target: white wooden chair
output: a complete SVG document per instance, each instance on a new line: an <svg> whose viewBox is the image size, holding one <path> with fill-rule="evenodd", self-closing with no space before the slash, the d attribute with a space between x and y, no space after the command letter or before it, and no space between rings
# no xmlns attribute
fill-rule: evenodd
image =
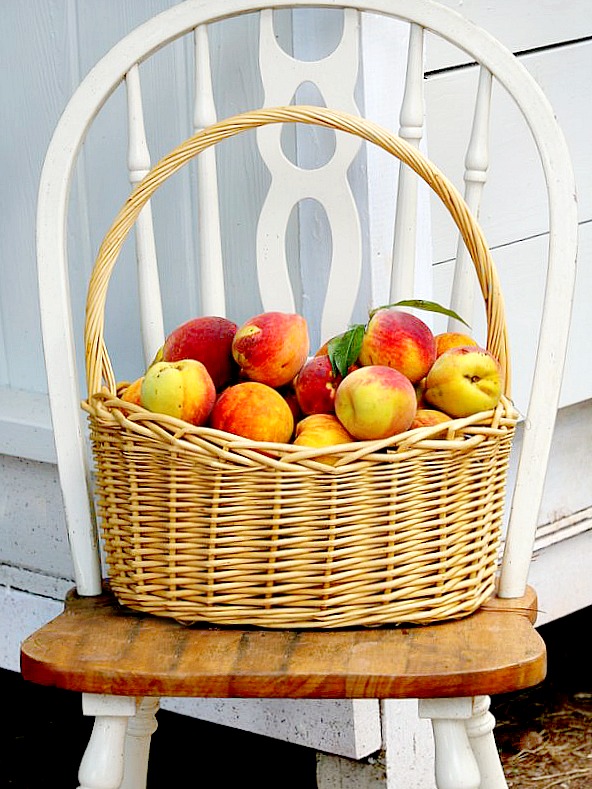
<svg viewBox="0 0 592 789"><path fill-rule="evenodd" d="M20 656L25 679L82 692L84 713L97 719L79 774L82 789L140 787L145 783L149 743L159 696L268 696L300 696L304 698L372 697L372 676L390 672L383 698L420 698L420 715L432 719L436 749L436 781L439 789L495 789L506 786L493 739L487 696L537 684L545 675L545 648L535 631L536 597L527 587L528 571L558 400L567 339L574 278L577 225L574 182L565 142L543 93L515 57L489 35L452 10L431 0L341 0L337 9L332 0L274 0L273 9L316 6L345 14L342 41L327 61L298 63L279 48L274 37L272 11L254 0L186 0L142 25L111 49L82 82L65 109L47 152L39 193L37 235L40 297L46 364L58 461L77 590L67 602L64 614L26 639ZM217 631L188 630L167 620L148 621L134 645L134 660L128 660L109 634L123 622L104 590L80 393L76 345L80 316L71 315L71 275L67 239L69 200L79 155L94 119L120 84L126 87L128 115L128 176L134 185L151 167L144 116L147 104L141 86L144 65L161 50L186 36L193 40L196 76L192 126L183 137L217 120L207 33L234 16L258 13L261 71L265 105L289 104L300 85L317 81L327 106L358 113L354 98L358 75L360 14L371 13L399 19L410 26L406 81L398 131L403 138L419 145L424 129L423 46L426 31L460 47L481 68L471 134L469 130L464 176L467 202L477 214L488 171L488 124L492 82L497 82L513 98L532 134L548 189L549 237L546 293L534 376L511 502L494 617L481 612L448 626L419 628L415 652L404 645L400 629L375 630L368 677L359 676L351 643L352 681L350 690L337 690L326 669L315 666L313 638L307 654L307 674L294 692L284 671L247 652L234 665L231 674L214 679L199 662L199 653L210 648ZM303 179L290 186L291 167L279 153L280 128L261 129L257 139L270 179L256 231L256 263L263 308L308 310L306 299L291 293L285 240L294 201L308 197L322 202L332 228L333 258L328 297L311 311L319 340L333 335L350 322L363 281L369 292L367 264L363 262L364 238L353 197L348 203L341 188L337 204L326 185L333 176L343 185L360 141L339 138L331 164L317 168L314 189ZM216 152L212 148L197 158L199 293L203 314L229 313L229 253L224 234L226 195L218 200ZM136 226L139 301L145 362L151 361L168 328L160 297L162 275L171 263L158 266L152 203L142 211ZM392 269L387 297L393 301L416 294L417 180L404 168L398 178ZM463 316L473 316L473 277L463 246L459 246L450 306ZM183 674L167 666L167 649L179 649L179 633L190 640L191 672ZM309 265L304 238L302 267ZM468 656L462 648L469 638L472 646ZM235 278L234 293L245 285ZM135 615L123 617L129 626Z"/></svg>

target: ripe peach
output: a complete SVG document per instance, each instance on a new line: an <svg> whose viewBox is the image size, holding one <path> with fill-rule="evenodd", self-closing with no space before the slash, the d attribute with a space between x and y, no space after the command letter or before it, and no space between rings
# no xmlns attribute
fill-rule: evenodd
<svg viewBox="0 0 592 789"><path fill-rule="evenodd" d="M209 423L212 428L254 440L287 443L291 440L294 428L294 419L290 407L285 399L278 391L263 383L247 381L229 387L220 394L212 410Z"/></svg>
<svg viewBox="0 0 592 789"><path fill-rule="evenodd" d="M354 442L354 437L349 433L334 414L323 414L319 413L309 415L297 423L295 430L294 444L299 446L320 447L332 446ZM336 462L337 456L329 455L324 455L315 457L315 459L332 465Z"/></svg>
<svg viewBox="0 0 592 789"><path fill-rule="evenodd" d="M300 408L293 384L288 384L277 389L277 390L284 398L288 404L292 413L294 419L294 423L302 419L304 415Z"/></svg>
<svg viewBox="0 0 592 789"><path fill-rule="evenodd" d="M445 332L435 335L436 349L436 357L440 356L445 351L453 347L472 346L478 346L478 342L470 336L459 332Z"/></svg>
<svg viewBox="0 0 592 789"><path fill-rule="evenodd" d="M435 409L423 408L418 408L418 409L409 429L413 429L421 427L433 426L445 422L451 421L451 417L443 412Z"/></svg>
<svg viewBox="0 0 592 789"><path fill-rule="evenodd" d="M393 368L383 365L369 365L353 371L345 377L337 389L335 401L335 411L338 418L351 435L360 440L387 438L408 429L416 413L417 403L415 389L407 377Z"/></svg>
<svg viewBox="0 0 592 789"><path fill-rule="evenodd" d="M463 417L494 408L500 399L503 389L503 372L499 363L491 353L484 349L474 346L463 346L446 350L434 363L426 378L425 400L433 406L445 412L452 417Z"/></svg>
<svg viewBox="0 0 592 789"><path fill-rule="evenodd" d="M151 411L176 417L195 425L203 425L209 416L215 401L216 393L213 381L205 366L197 360L186 359L175 362L160 361L151 365L145 373L141 386L140 401L142 406Z"/></svg>
<svg viewBox="0 0 592 789"><path fill-rule="evenodd" d="M242 372L252 381L263 383L275 388L280 387L290 382L300 370L306 361L310 345L306 320L301 315L293 313L267 312L253 317L244 323L237 331L232 344L232 353Z"/></svg>
<svg viewBox="0 0 592 789"><path fill-rule="evenodd" d="M120 399L133 404L140 405L141 403L141 388L144 376L141 376L124 388L120 395Z"/></svg>
<svg viewBox="0 0 592 789"><path fill-rule="evenodd" d="M214 316L202 316L190 320L175 328L166 338L161 351L160 360L157 354L156 361L178 361L182 359L194 359L203 363L211 376L218 392L237 377L238 367L232 355L232 342L238 327L235 323L225 318Z"/></svg>
<svg viewBox="0 0 592 789"><path fill-rule="evenodd" d="M300 408L303 414L307 415L314 414L328 414L334 412L335 392L343 376L335 373L328 355L314 356L306 362L295 379L294 387Z"/></svg>
<svg viewBox="0 0 592 789"><path fill-rule="evenodd" d="M365 332L358 361L362 366L383 365L397 370L407 377L412 383L416 383L425 376L436 358L436 348L434 336L429 327L422 321L410 313L392 307L378 310L371 317Z"/></svg>

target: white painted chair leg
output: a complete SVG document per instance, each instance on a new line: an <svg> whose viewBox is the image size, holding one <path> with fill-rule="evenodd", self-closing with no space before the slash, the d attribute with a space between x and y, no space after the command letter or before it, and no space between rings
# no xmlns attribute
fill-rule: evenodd
<svg viewBox="0 0 592 789"><path fill-rule="evenodd" d="M124 773L124 762L125 740L128 718L136 714L135 698L82 694L83 714L96 717L89 742L82 759L79 771L79 789L119 789Z"/></svg>
<svg viewBox="0 0 592 789"><path fill-rule="evenodd" d="M431 719L434 737L435 755L435 776L437 789L480 789L481 783L479 768L469 740L465 723L473 714L472 698L458 698L454 699L425 699L419 701L419 717Z"/></svg>
<svg viewBox="0 0 592 789"><path fill-rule="evenodd" d="M495 719L489 710L490 704L490 696L478 696L473 699L473 715L466 723L467 732L481 775L481 789L508 789L508 785L504 775L502 766L493 733L495 725Z"/></svg>
<svg viewBox="0 0 592 789"><path fill-rule="evenodd" d="M129 718L125 743L124 768L124 775L120 789L145 789L147 781L148 766L151 737L158 727L156 716L159 706L159 698L146 697L137 701L135 715Z"/></svg>

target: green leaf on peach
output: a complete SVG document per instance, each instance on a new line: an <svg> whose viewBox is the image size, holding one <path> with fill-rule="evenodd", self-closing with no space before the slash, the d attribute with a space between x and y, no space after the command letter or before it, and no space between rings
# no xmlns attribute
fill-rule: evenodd
<svg viewBox="0 0 592 789"><path fill-rule="evenodd" d="M459 321L469 328L469 324L453 310L446 308L436 302L420 299L411 299L409 300L403 300L376 308L369 313L370 317L380 310L395 307L408 307L437 313L445 315Z"/></svg>
<svg viewBox="0 0 592 789"><path fill-rule="evenodd" d="M360 351L366 326L362 324L357 324L350 327L347 331L331 340L328 345L328 354L330 359L334 374L346 375L350 367L357 361Z"/></svg>

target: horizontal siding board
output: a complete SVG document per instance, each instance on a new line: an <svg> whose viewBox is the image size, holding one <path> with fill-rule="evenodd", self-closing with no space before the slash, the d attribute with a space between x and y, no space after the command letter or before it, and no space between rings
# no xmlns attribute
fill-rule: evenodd
<svg viewBox="0 0 592 789"><path fill-rule="evenodd" d="M496 247L545 232L548 228L545 185L541 166L532 143L530 132L517 108L500 87L495 85L493 99L489 175L483 198L480 220L490 245ZM573 161L578 191L580 222L592 219L592 151L589 141L589 129L592 122L592 98L589 76L592 72L592 41L541 52L522 57L523 63L533 74L547 95L566 137ZM436 75L427 80L426 89L428 124L427 135L429 156L455 183L458 188L463 189L463 164L471 113L471 98L476 88L477 68L468 69ZM441 262L455 255L456 239L454 229L443 209L433 200L433 224L434 259Z"/></svg>
<svg viewBox="0 0 592 789"><path fill-rule="evenodd" d="M476 24L486 29L514 53L543 48L592 36L592 12L588 0L570 0L568 5L562 0L497 0L491 3L480 0L440 0L443 4L461 13ZM428 70L447 68L469 62L469 58L457 48L434 36L429 36L426 49L426 66Z"/></svg>

